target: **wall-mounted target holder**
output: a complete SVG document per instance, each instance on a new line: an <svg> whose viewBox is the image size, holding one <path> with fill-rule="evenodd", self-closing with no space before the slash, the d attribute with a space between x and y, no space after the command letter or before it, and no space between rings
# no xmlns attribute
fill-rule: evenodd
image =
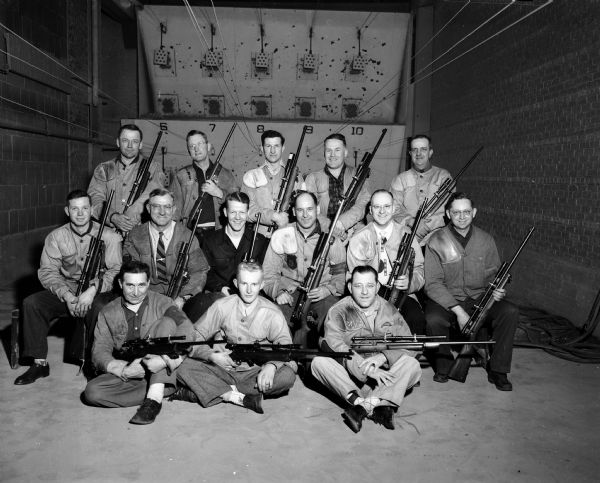
<svg viewBox="0 0 600 483"><path fill-rule="evenodd" d="M253 52L252 55L251 61L252 67L252 74L254 78L272 78L272 53L262 52Z"/></svg>
<svg viewBox="0 0 600 483"><path fill-rule="evenodd" d="M169 68L171 63L170 54L164 46L159 47L161 48L155 49L154 48L153 64L157 66L165 68Z"/></svg>
<svg viewBox="0 0 600 483"><path fill-rule="evenodd" d="M356 82L364 81L364 77L366 68L368 64L368 58L361 56L354 56L350 59L346 59L344 72L345 76L345 80L349 81Z"/></svg>
<svg viewBox="0 0 600 483"><path fill-rule="evenodd" d="M203 96L204 112L204 116L210 118L214 118L225 117L225 107L224 96L218 95L205 95Z"/></svg>
<svg viewBox="0 0 600 483"><path fill-rule="evenodd" d="M297 63L297 79L306 80L318 80L318 74L320 61L319 54L307 53L303 55L298 54Z"/></svg>
<svg viewBox="0 0 600 483"><path fill-rule="evenodd" d="M360 100L358 99L344 98L342 101L342 107L341 112L342 120L349 120L356 119L359 115L360 104Z"/></svg>
<svg viewBox="0 0 600 483"><path fill-rule="evenodd" d="M296 97L295 102L295 117L299 119L315 119L316 112L316 98L312 97Z"/></svg>
<svg viewBox="0 0 600 483"><path fill-rule="evenodd" d="M259 118L271 118L271 112L272 100L271 96L252 96L250 104L252 111L252 116Z"/></svg>
<svg viewBox="0 0 600 483"><path fill-rule="evenodd" d="M223 77L223 53L218 50L208 50L204 56L203 67L204 77Z"/></svg>

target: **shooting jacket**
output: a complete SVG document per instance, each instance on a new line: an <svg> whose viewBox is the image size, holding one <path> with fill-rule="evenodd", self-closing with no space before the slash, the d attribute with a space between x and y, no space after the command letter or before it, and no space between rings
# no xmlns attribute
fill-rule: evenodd
<svg viewBox="0 0 600 483"><path fill-rule="evenodd" d="M174 195L175 205L178 207L179 219L183 224L187 226L190 213L199 195L198 179L193 165L188 165L178 170L171 183L170 188ZM215 229L221 228L220 217L220 211L221 205L224 199L228 194L237 190L235 179L231 171L223 166L215 182L223 192L223 198L213 197L213 203L215 223Z"/></svg>
<svg viewBox="0 0 600 483"><path fill-rule="evenodd" d="M92 361L97 369L104 372L108 372L108 364L116 360L113 356L113 349L120 349L127 339L128 329L123 297L118 297L103 307L99 313L94 333L94 342L92 350ZM175 336L185 336L190 340L192 328L192 323L181 310L176 307L170 298L156 292L148 291L146 297L139 308L138 313L141 319L140 326L140 338L145 338L149 336L153 328L166 317L173 319L177 327ZM126 364L124 360L119 362Z"/></svg>
<svg viewBox="0 0 600 483"><path fill-rule="evenodd" d="M373 222L371 222L365 227L355 233L350 240L348 245L347 260L347 278L349 279L353 269L357 266L362 265L372 266L375 270L379 270L379 260L380 248L377 234ZM424 259L421 248L418 243L415 236L412 246L415 252L415 257L412 278L409 288L409 294L416 292L424 286ZM384 248L391 263L393 263L397 256L400 243L404 233L410 233L410 230L404 225L392 221L393 225L392 235L385 243ZM414 295L410 297L417 299Z"/></svg>
<svg viewBox="0 0 600 483"><path fill-rule="evenodd" d="M274 175L270 174L267 161L263 165L252 169L245 173L243 177L243 183L241 191L247 194L250 199L250 203L248 215L248 221L256 222L258 213L261 213L261 226L258 232L268 237L272 236L267 229L274 223L272 218L275 211L275 205L280 189L283 175L285 171L286 163L280 161L280 170ZM295 184L295 190L304 189L304 183L301 175L298 175Z"/></svg>
<svg viewBox="0 0 600 483"><path fill-rule="evenodd" d="M128 167L121 163L120 155L113 159L99 164L95 169L87 191L91 198L92 204L92 213L96 220L100 218L105 203L111 190L115 190L115 194L108 212L108 225L114 227L110 221L110 217L115 213L122 214L128 198L132 190L138 171L143 159L140 154ZM165 176L156 161L152 161L149 170L149 178L146 188L136 201L130 206L125 214L140 223L145 204L152 190L164 187Z"/></svg>
<svg viewBox="0 0 600 483"><path fill-rule="evenodd" d="M314 193L317 197L321 215L320 214L319 220L324 229L328 230L331 222L326 216L328 210L329 200L329 179L324 169L308 174L305 181L307 191ZM339 221L343 226L345 231L349 230L362 220L365 216L366 207L370 200L370 193L369 180L367 179L359 192L354 205L349 207L349 209L340 216ZM343 175L344 177L343 183L345 193L346 192L357 169L346 164Z"/></svg>
<svg viewBox="0 0 600 483"><path fill-rule="evenodd" d="M225 228L212 232L207 232L204 236L202 242L202 249L210 266L205 287L205 290L212 292L219 292L225 286L233 288L233 281L237 272L237 267L251 247L254 233L252 225L246 224L244 234L237 249L225 232ZM259 233L257 236L253 254L255 259L262 264L268 244L268 239Z"/></svg>
<svg viewBox="0 0 600 483"><path fill-rule="evenodd" d="M69 222L49 233L45 240L38 271L38 277L43 287L50 291L62 301L67 292L76 294L78 283L82 275L85 262L91 240L98 235L99 224L93 222L90 231L81 237L73 231ZM103 264L106 269L102 278L102 286L100 292L104 292L112 290L114 278L120 270L121 264L121 237L110 228L105 226L102 236L105 246L105 251ZM91 280L93 284L99 280Z"/></svg>
<svg viewBox="0 0 600 483"><path fill-rule="evenodd" d="M412 168L397 175L393 180L390 187L395 203L394 220L400 223L412 225L418 209L425 198L431 199L441 184L452 175L446 170L433 165L428 171L422 173ZM418 228L416 237L421 245L425 245L429 233L445 225L444 218L444 205L442 204L431 216L422 220Z"/></svg>
<svg viewBox="0 0 600 483"><path fill-rule="evenodd" d="M306 239L298 229L295 224L276 230L273 234L263 262L264 278L264 292L273 299L280 295L283 291L294 292L303 282L313 261L314 253L321 231L319 225ZM326 261L326 265L319 286L325 286L334 297L343 294L345 282L345 249L337 239L329 251Z"/></svg>
<svg viewBox="0 0 600 483"><path fill-rule="evenodd" d="M238 295L231 295L226 297L216 300L194 325L194 340L202 341L211 340L221 340L228 343L246 344L259 343L282 344L291 344L292 340L287 322L278 306L265 298L258 296L254 303L247 309ZM193 347L190 357L206 361L213 352L223 349L202 345ZM268 361L278 369L286 364L296 373L297 367L296 362ZM252 367L246 363L236 366L235 371L245 371Z"/></svg>
<svg viewBox="0 0 600 483"><path fill-rule="evenodd" d="M151 267L150 289L154 291L163 294L167 293L168 283L160 282L157 275L156 258L156 252L152 245L149 229L149 221L133 228L129 233L124 243L123 250L123 258L141 261ZM199 245L197 238L194 235L189 255L189 260L187 269L189 276L189 280L181 289L180 296L195 295L203 290L206 282L209 265ZM166 261L167 277L171 278L175 270L178 254L183 243L187 243L190 239L191 231L178 222L174 227L174 232L169 244L166 248Z"/></svg>
<svg viewBox="0 0 600 483"><path fill-rule="evenodd" d="M465 249L459 242L448 225L432 234L427 245L425 253L425 289L427 296L447 310L469 298L476 300L484 293L488 285L494 278L500 267L500 260L495 242L491 235L471 224L471 234Z"/></svg>
<svg viewBox="0 0 600 483"><path fill-rule="evenodd" d="M409 328L404 319L397 309L378 295L374 303L368 310L376 312L373 329L364 312L354 301L351 296L346 296L329 309L324 325L324 338L330 348L336 352L349 352L353 337L382 337L386 335L399 336L408 336L412 335ZM404 355L414 356L416 352L403 349L391 349L371 353L355 354L349 359L344 359L343 363L348 372L358 380L366 379L359 366L366 357L380 352L384 354L389 368Z"/></svg>

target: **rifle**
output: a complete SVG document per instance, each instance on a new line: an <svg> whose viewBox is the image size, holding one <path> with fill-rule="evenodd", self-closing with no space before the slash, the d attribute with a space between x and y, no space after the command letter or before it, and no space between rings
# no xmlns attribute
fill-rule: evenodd
<svg viewBox="0 0 600 483"><path fill-rule="evenodd" d="M253 254L255 246L256 239L258 234L258 230L260 226L261 213L258 213L257 218L254 229L253 237L251 245L249 250L245 255L243 261L244 262L248 262L255 261Z"/></svg>
<svg viewBox="0 0 600 483"><path fill-rule="evenodd" d="M204 192L198 197L191 210L188 218L187 227L195 233L197 226L197 221L199 218L203 205L208 199L209 195ZM215 181L218 177L222 169L222 165L220 163L226 147L238 123L234 122L226 138L216 159L210 174L207 173L206 179Z"/></svg>
<svg viewBox="0 0 600 483"><path fill-rule="evenodd" d="M380 337L353 337L352 342L350 346L352 350L358 353L365 353L376 352L386 350L401 349L419 351L438 348L441 345L451 345L464 344L464 341L447 341L445 336L386 336ZM496 341L486 341L484 342L478 342L478 344L494 344Z"/></svg>
<svg viewBox="0 0 600 483"><path fill-rule="evenodd" d="M425 207L423 218L428 218L439 209L439 207L444 205L447 201L452 191L456 186L459 179L466 170L478 156L484 147L482 145L462 168L454 179L448 178L441 184Z"/></svg>
<svg viewBox="0 0 600 483"><path fill-rule="evenodd" d="M103 210L97 235L91 239L86 256L82 272L76 289L75 296L78 297L89 288L91 280L98 278L97 295L101 292L103 280L102 280L104 271L103 266L105 247L102 235L108 219L108 215L115 191L111 190L109 194ZM81 368L85 362L85 358L88 344L88 331L83 318L79 317L76 320L76 328L73 338L73 346L70 347L70 354L82 361ZM89 223L93 223L91 219Z"/></svg>
<svg viewBox="0 0 600 483"><path fill-rule="evenodd" d="M387 131L388 130L384 128L373 150L364 154L360 164L356 170L355 174L352 179L351 183L343 199L345 202L344 212L355 202L358 195L370 173L370 165Z"/></svg>
<svg viewBox="0 0 600 483"><path fill-rule="evenodd" d="M470 341L475 341L477 334L485 321L486 317L494 302L493 293L495 289L503 289L510 280L510 270L536 228L532 226L509 262L504 262L501 266L494 279L489 285L482 297L474 307L474 311L461 331L461 335L465 337ZM475 348L470 344L463 347L451 366L448 376L451 379L464 383L467 377L472 357L475 355ZM477 345L483 342L477 341Z"/></svg>
<svg viewBox="0 0 600 483"><path fill-rule="evenodd" d="M150 155L148 158L143 160L139 168L134 182L123 211L124 214L130 206L134 204L137 199L139 198L146 188L150 177L149 169L164 131L159 131L159 132Z"/></svg>
<svg viewBox="0 0 600 483"><path fill-rule="evenodd" d="M279 192L273 209L277 212L287 212L295 185L299 170L297 165L305 135L308 132L309 126L304 125L299 143L295 155L291 154L289 155L281 182ZM272 232L274 228L274 224L268 227L268 233Z"/></svg>
<svg viewBox="0 0 600 483"><path fill-rule="evenodd" d="M144 357L149 354L158 355L167 355L169 358L174 359L187 353L189 348L198 345L208 345L212 347L215 344L223 343L225 341L186 341L186 336L167 336L169 337L148 338L131 340L124 343L121 348L113 350L113 357L120 360L131 362L136 359Z"/></svg>
<svg viewBox="0 0 600 483"><path fill-rule="evenodd" d="M259 364L262 365L270 361L279 361L286 362L302 360L311 360L318 356L339 359L347 359L352 357L353 352L322 352L317 350L303 349L297 344L263 344L257 342L248 344L227 344L225 348L231 350L230 356L235 362L240 363L246 362L249 365Z"/></svg>
<svg viewBox="0 0 600 483"><path fill-rule="evenodd" d="M295 307L290 320L294 327L300 327L301 333L308 333L307 321L311 302L308 298L308 293L319 286L326 265L328 253L335 240L333 233L334 228L342 213L346 211L358 195L370 173L369 166L388 129L383 129L374 149L371 153L366 153L341 200L335 215L331 223L330 228L327 234L321 233L314 252L311 266L307 269L307 273L303 282L298 288L301 293L296 302Z"/></svg>
<svg viewBox="0 0 600 483"><path fill-rule="evenodd" d="M415 253L412 244L415 238L419 223L423 218L424 208L428 202L426 197L416 214L415 221L410 233L404 233L398 249L397 256L393 263L391 272L386 285L382 286L380 293L381 296L395 306L399 311L406 299L409 289L402 291L394 287L394 283L398 280L398 278L406 273L409 266L414 264Z"/></svg>

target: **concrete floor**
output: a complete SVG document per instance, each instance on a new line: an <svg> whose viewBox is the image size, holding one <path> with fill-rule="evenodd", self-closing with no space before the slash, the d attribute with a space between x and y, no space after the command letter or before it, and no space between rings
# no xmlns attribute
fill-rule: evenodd
<svg viewBox="0 0 600 483"><path fill-rule="evenodd" d="M381 482L596 482L600 480L600 366L571 363L532 349L515 349L511 379L516 390L502 393L489 384L482 369L473 367L466 383L434 384L430 367L424 370L421 386L408 396L396 416L396 431L389 431L366 420L361 432L355 435L341 422L342 409L327 397L304 386L299 378L288 396L264 402L265 415L259 415L242 408L224 404L208 409L182 402L166 402L155 424L137 427L127 424L136 408L102 409L85 407L78 398L86 383L74 365L62 363L64 340L56 336L49 337L51 375L30 386L13 386L14 379L26 369L11 370L4 350L0 352L0 398L1 410L0 482L58 481L115 482L136 481L159 482L204 482L227 481L254 482L376 481ZM11 301L0 293L0 330L7 330Z"/></svg>

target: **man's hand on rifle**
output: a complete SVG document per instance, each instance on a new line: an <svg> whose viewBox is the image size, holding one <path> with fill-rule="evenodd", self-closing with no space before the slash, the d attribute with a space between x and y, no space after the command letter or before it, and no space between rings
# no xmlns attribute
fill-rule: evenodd
<svg viewBox="0 0 600 483"><path fill-rule="evenodd" d="M505 289L497 288L492 292L492 296L495 302L499 302L503 299L504 299L506 295L506 291Z"/></svg>
<svg viewBox="0 0 600 483"><path fill-rule="evenodd" d="M333 236L337 238L342 241L344 241L347 237L347 233L343 225L338 221L333 229Z"/></svg>
<svg viewBox="0 0 600 483"><path fill-rule="evenodd" d="M462 330L470 318L468 314L459 304L455 306L450 309L455 313L460 330Z"/></svg>
<svg viewBox="0 0 600 483"><path fill-rule="evenodd" d="M177 307L178 309L182 310L183 307L185 303L185 300L180 296L179 296L175 298L173 302Z"/></svg>
<svg viewBox="0 0 600 483"><path fill-rule="evenodd" d="M223 198L224 193L212 179L210 179L202 184L201 187L201 191L207 193L212 196L218 198Z"/></svg>
<svg viewBox="0 0 600 483"><path fill-rule="evenodd" d="M276 371L276 367L270 363L265 363L262 367L257 377L257 387L259 391L264 393L272 388L274 376Z"/></svg>
<svg viewBox="0 0 600 483"><path fill-rule="evenodd" d="M287 304L291 306L293 303L293 297L288 291L284 291L276 297L276 301L278 305L282 305Z"/></svg>
<svg viewBox="0 0 600 483"><path fill-rule="evenodd" d="M317 302L326 298L326 297L330 295L330 291L325 287L324 286L320 286L314 289L313 289L308 292L307 296L311 301L312 302Z"/></svg>
<svg viewBox="0 0 600 483"><path fill-rule="evenodd" d="M115 227L122 232L128 232L132 229L137 225L136 221L124 214L115 213L111 216L110 220Z"/></svg>
<svg viewBox="0 0 600 483"><path fill-rule="evenodd" d="M274 212L272 216L272 221L276 224L278 228L286 227L289 223L289 218L287 213L285 212Z"/></svg>
<svg viewBox="0 0 600 483"><path fill-rule="evenodd" d="M409 277L406 275L402 275L393 284L396 289L404 291L408 289L409 285Z"/></svg>
<svg viewBox="0 0 600 483"><path fill-rule="evenodd" d="M234 369L237 365L231 358L228 352L212 352L209 357L209 361L217 365L226 370L230 370Z"/></svg>
<svg viewBox="0 0 600 483"><path fill-rule="evenodd" d="M220 292L226 296L227 296L231 295L231 291L230 287L226 286L223 286Z"/></svg>
<svg viewBox="0 0 600 483"><path fill-rule="evenodd" d="M96 286L90 286L87 290L82 293L76 300L74 311L77 317L81 317L85 316L89 309L90 309L96 294Z"/></svg>
<svg viewBox="0 0 600 483"><path fill-rule="evenodd" d="M137 358L129 364L124 367L121 377L126 380L129 379L140 379L144 377L146 372L145 368L141 365L142 358Z"/></svg>
<svg viewBox="0 0 600 483"><path fill-rule="evenodd" d="M78 299L73 293L69 292L64 295L64 299L67 306L69 312L72 317L78 317L76 310Z"/></svg>

